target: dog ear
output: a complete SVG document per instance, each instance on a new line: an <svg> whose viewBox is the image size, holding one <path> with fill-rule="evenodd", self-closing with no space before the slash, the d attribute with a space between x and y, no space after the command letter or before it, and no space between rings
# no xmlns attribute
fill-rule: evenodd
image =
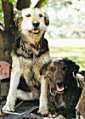
<svg viewBox="0 0 85 119"><path fill-rule="evenodd" d="M79 67L80 68L78 64L77 66L77 64L73 62L72 70L74 78L79 71Z"/></svg>
<svg viewBox="0 0 85 119"><path fill-rule="evenodd" d="M14 9L14 21L17 28L18 28L18 27L20 24L22 20L22 15L21 11L15 8Z"/></svg>
<svg viewBox="0 0 85 119"><path fill-rule="evenodd" d="M40 72L41 75L45 74L51 62L50 58L49 61L48 61L41 67Z"/></svg>
<svg viewBox="0 0 85 119"><path fill-rule="evenodd" d="M79 68L79 64L78 66L74 61L70 60L71 59L64 58L64 60L63 60L68 68L68 69L70 72L74 72L73 73L76 77L76 73L78 73L80 66Z"/></svg>
<svg viewBox="0 0 85 119"><path fill-rule="evenodd" d="M49 24L49 19L47 14L45 12L45 18L44 16L45 24L47 27Z"/></svg>
<svg viewBox="0 0 85 119"><path fill-rule="evenodd" d="M73 68L74 72L75 76L79 71L79 67L80 69L79 65L75 64L74 66L74 70Z"/></svg>
<svg viewBox="0 0 85 119"><path fill-rule="evenodd" d="M54 62L50 63L50 64L48 68L49 71L54 72L56 70L56 66Z"/></svg>

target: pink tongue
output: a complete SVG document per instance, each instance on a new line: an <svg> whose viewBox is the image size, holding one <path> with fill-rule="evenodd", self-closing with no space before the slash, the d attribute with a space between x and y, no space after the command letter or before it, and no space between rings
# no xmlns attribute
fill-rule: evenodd
<svg viewBox="0 0 85 119"><path fill-rule="evenodd" d="M58 91L60 92L64 90L64 86L60 86L56 85L57 92Z"/></svg>
<svg viewBox="0 0 85 119"><path fill-rule="evenodd" d="M38 29L34 29L32 30L34 33L38 33L40 31Z"/></svg>

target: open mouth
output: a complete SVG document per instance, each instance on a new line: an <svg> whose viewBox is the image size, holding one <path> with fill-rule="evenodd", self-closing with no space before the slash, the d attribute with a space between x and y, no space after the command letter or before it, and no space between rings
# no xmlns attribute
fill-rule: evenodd
<svg viewBox="0 0 85 119"><path fill-rule="evenodd" d="M53 96L57 95L55 94L60 94L64 93L64 89L65 89L64 87L64 83L63 82L60 82L56 83L56 84L55 88L51 88L50 86L50 94Z"/></svg>
<svg viewBox="0 0 85 119"><path fill-rule="evenodd" d="M35 34L39 34L40 33L40 29L36 28L34 28L28 32Z"/></svg>
<svg viewBox="0 0 85 119"><path fill-rule="evenodd" d="M58 82L60 83L56 83L56 93L62 93L64 90L64 86L63 82Z"/></svg>

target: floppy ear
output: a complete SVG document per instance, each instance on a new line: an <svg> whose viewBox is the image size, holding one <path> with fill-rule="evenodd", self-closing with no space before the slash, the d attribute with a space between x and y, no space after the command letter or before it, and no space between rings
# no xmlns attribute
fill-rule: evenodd
<svg viewBox="0 0 85 119"><path fill-rule="evenodd" d="M48 68L49 71L54 72L56 70L56 66L55 62L54 62L50 63L50 64Z"/></svg>
<svg viewBox="0 0 85 119"><path fill-rule="evenodd" d="M79 72L79 67L80 69L79 65L75 64L74 63L73 70L75 77L78 72Z"/></svg>
<svg viewBox="0 0 85 119"><path fill-rule="evenodd" d="M75 73L78 73L79 71L79 67L80 69L79 65L75 65L75 71L74 69Z"/></svg>
<svg viewBox="0 0 85 119"><path fill-rule="evenodd" d="M49 24L49 19L47 14L45 12L44 22L45 20L45 25L48 26Z"/></svg>
<svg viewBox="0 0 85 119"><path fill-rule="evenodd" d="M64 61L65 61L67 66L68 66L68 70L70 70L74 75L75 77L77 72L78 73L80 67L78 66L80 65L78 65L73 61L65 58Z"/></svg>
<svg viewBox="0 0 85 119"><path fill-rule="evenodd" d="M18 28L18 27L20 24L22 20L22 15L21 11L15 8L14 9L14 21L17 28Z"/></svg>
<svg viewBox="0 0 85 119"><path fill-rule="evenodd" d="M51 60L50 59L41 67L40 72L41 75L45 74L47 70L51 63Z"/></svg>

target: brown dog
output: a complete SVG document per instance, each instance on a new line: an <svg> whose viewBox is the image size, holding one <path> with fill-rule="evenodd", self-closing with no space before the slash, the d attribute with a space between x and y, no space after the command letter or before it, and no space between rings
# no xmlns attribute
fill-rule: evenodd
<svg viewBox="0 0 85 119"><path fill-rule="evenodd" d="M47 15L37 8L26 8L21 11L17 12L20 14L16 14L15 21L16 24L19 29L20 33L20 38L17 39L17 44L15 49L12 53L12 65L11 78L9 91L6 104L5 105L2 110L5 112L6 111L14 111L16 98L20 98L26 100L33 100L39 98L39 93L35 93L37 92L35 88L34 87L34 83L36 86L36 81L38 85L39 82L41 86L40 96L39 107L39 112L43 114L44 114L48 113L47 100L47 81L45 80L43 75L40 75L40 70L44 63L46 63L49 59L49 54L48 43L46 39L45 40L44 35L46 31L47 26L49 25L49 21ZM17 89L20 79L21 76L23 76L27 84L30 88L30 92L26 93L22 91Z"/></svg>
<svg viewBox="0 0 85 119"><path fill-rule="evenodd" d="M79 86L81 87L82 91L81 95L79 99L78 103L76 107L76 119L85 119L85 71L83 71L79 72L79 74L77 76L79 80L80 85Z"/></svg>

